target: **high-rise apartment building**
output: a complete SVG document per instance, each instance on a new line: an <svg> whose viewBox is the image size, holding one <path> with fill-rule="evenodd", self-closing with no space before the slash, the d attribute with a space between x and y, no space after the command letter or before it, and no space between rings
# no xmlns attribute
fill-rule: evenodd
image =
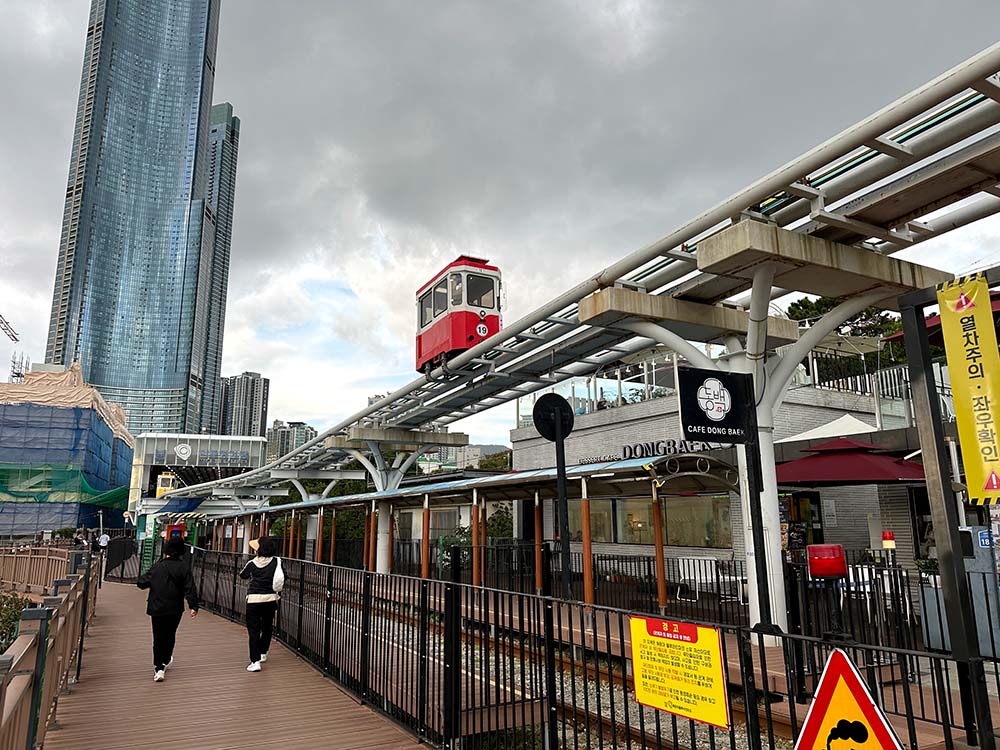
<svg viewBox="0 0 1000 750"><path fill-rule="evenodd" d="M70 165L45 362L63 366L79 360L85 379L126 411L128 427L134 433L149 431L200 432L204 425L205 387L213 286L212 275L217 213L206 198L209 133L220 0L92 0Z"/></svg>
<svg viewBox="0 0 1000 750"><path fill-rule="evenodd" d="M240 124L239 118L234 116L231 103L222 103L212 107L209 135L206 195L209 209L214 219L215 231L211 263L207 329L204 362L204 385L202 403L202 432L219 432L222 425L221 368L228 285ZM266 427L266 397L263 416L260 422L260 430L252 433L222 433L231 434L263 435Z"/></svg>
<svg viewBox="0 0 1000 750"><path fill-rule="evenodd" d="M318 435L316 429L303 422L292 422L286 423L280 420L274 420L273 424L267 431L267 461L271 462L304 444Z"/></svg>
<svg viewBox="0 0 1000 750"><path fill-rule="evenodd" d="M265 436L267 429L267 417L269 393L269 379L256 372L245 372L240 375L221 379L221 412L220 435Z"/></svg>

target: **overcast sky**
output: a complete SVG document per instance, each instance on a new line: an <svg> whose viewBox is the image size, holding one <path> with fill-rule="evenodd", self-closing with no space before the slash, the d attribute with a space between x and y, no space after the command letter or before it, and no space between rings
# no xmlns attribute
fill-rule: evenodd
<svg viewBox="0 0 1000 750"><path fill-rule="evenodd" d="M461 251L489 258L504 270L508 321L514 319L639 246L649 243L763 174L999 39L1000 4L993 0L834 2L803 0L525 1L223 0L214 101L231 101L242 123L223 374L256 369L272 379L270 418L303 419L323 428L363 407L367 397L413 379L414 290ZM0 312L19 330L24 352L43 360L89 0L0 0ZM922 247L918 260L955 271L1000 251L1000 224L990 221ZM507 442L514 409L503 408L461 423L477 442ZM14 345L0 340L0 381Z"/></svg>

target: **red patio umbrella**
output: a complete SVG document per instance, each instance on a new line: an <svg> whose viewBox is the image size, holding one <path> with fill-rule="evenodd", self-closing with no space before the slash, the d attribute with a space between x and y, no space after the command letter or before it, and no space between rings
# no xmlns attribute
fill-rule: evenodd
<svg viewBox="0 0 1000 750"><path fill-rule="evenodd" d="M777 485L797 485L810 487L879 484L918 483L926 480L922 464L892 457L880 452L879 446L846 438L839 438L805 449L807 452L815 454L781 464L777 468Z"/></svg>

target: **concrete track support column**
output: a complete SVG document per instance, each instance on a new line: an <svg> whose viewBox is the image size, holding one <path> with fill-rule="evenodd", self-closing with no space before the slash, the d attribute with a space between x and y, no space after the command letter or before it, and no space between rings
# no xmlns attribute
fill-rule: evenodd
<svg viewBox="0 0 1000 750"><path fill-rule="evenodd" d="M331 511L331 524L329 546L329 565L336 565L336 528L337 512L334 507Z"/></svg>
<svg viewBox="0 0 1000 750"><path fill-rule="evenodd" d="M424 579L430 579L430 552L431 548L430 529L430 514L429 495L425 493L423 503L422 522L421 545L421 577Z"/></svg>
<svg viewBox="0 0 1000 750"><path fill-rule="evenodd" d="M372 512L371 508L366 506L365 511L364 523L362 567L364 570L368 570L370 561L371 533Z"/></svg>
<svg viewBox="0 0 1000 750"><path fill-rule="evenodd" d="M480 585L480 560L481 552L480 548L479 519L479 510L478 493L476 489L473 489L473 494L471 514L472 542L472 585L476 586Z"/></svg>
<svg viewBox="0 0 1000 750"><path fill-rule="evenodd" d="M322 562L322 556L324 536L323 534L324 520L324 509L320 507L317 514L317 528L315 540L314 555L314 560L317 564Z"/></svg>

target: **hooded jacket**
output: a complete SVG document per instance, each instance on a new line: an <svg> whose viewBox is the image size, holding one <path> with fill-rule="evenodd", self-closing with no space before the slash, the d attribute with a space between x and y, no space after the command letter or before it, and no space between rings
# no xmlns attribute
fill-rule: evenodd
<svg viewBox="0 0 1000 750"><path fill-rule="evenodd" d="M274 557L258 557L251 558L240 574L241 579L249 579L247 595L247 603L255 603L274 602L280 600L280 593L283 588L284 576L280 558Z"/></svg>
<svg viewBox="0 0 1000 750"><path fill-rule="evenodd" d="M136 584L138 588L149 591L147 602L147 615L154 616L173 615L183 613L185 598L191 610L197 611L199 607L199 600L189 563L180 558L166 557L159 561L145 574L139 577Z"/></svg>

